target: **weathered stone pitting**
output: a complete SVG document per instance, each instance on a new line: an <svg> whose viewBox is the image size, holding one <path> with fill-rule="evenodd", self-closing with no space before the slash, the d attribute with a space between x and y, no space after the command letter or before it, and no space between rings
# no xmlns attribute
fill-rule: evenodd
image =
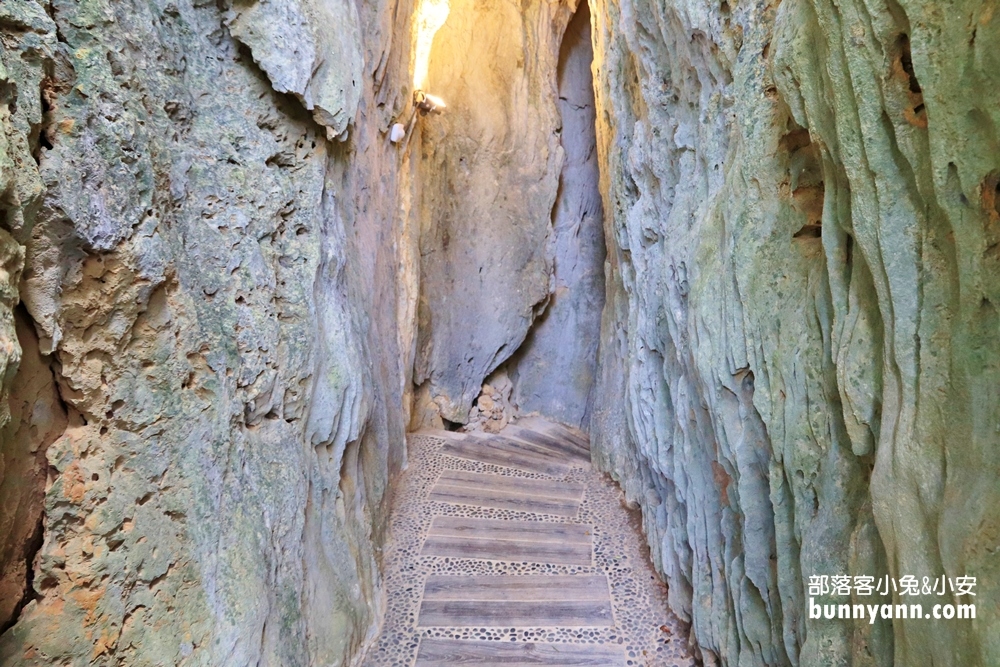
<svg viewBox="0 0 1000 667"><path fill-rule="evenodd" d="M357 92L333 122L339 133L359 111L371 119L344 144L327 142L326 132L303 107L325 80L304 91L303 102L280 94L228 31L225 14L212 2L124 3L14 0L3 5L4 66L17 74L18 118L4 128L28 147L25 175L7 189L4 223L19 243L2 246L27 263L20 292L70 416L65 433L39 452L52 481L45 494L44 539L35 566L32 599L0 642L0 664L243 665L348 664L374 632L382 590L376 561L389 476L405 461L396 314L397 257L389 240L396 234L396 159L379 132L409 100L396 97L408 79L406 2L397 21L386 20L382 5L344 6L345 14L306 29L324 32L331 24L359 26L342 45L355 55L324 54L330 72L354 75ZM371 203L364 189L374 180L382 183L379 201ZM17 301L12 263L8 309ZM12 68L12 53L21 53L27 64ZM42 186L29 202L31 176ZM32 45L11 51L15 38Z"/></svg>

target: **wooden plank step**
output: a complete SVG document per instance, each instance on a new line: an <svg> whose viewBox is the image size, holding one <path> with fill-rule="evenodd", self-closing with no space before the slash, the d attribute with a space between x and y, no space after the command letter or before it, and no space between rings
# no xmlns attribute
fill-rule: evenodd
<svg viewBox="0 0 1000 667"><path fill-rule="evenodd" d="M590 443L589 438L586 434L579 430L568 427L562 424L550 422L541 422L541 427L534 429L553 436L553 437L565 439L578 447L581 451L589 456L590 448ZM532 428L531 425L522 424L517 425L528 428Z"/></svg>
<svg viewBox="0 0 1000 667"><path fill-rule="evenodd" d="M420 555L530 563L544 563L583 566L592 565L592 547L590 543L565 543L486 539L465 537L427 536Z"/></svg>
<svg viewBox="0 0 1000 667"><path fill-rule="evenodd" d="M586 453L578 446L569 440L513 425L508 425L501 433L501 435L520 439L549 449L556 454L566 457L572 462L590 463L589 449Z"/></svg>
<svg viewBox="0 0 1000 667"><path fill-rule="evenodd" d="M489 443L500 450L522 453L528 453L557 464L566 465L571 463L571 455L544 445L540 445L512 435L505 430L503 434L491 434L476 432L468 434L471 440Z"/></svg>
<svg viewBox="0 0 1000 667"><path fill-rule="evenodd" d="M446 485L522 492L529 495L543 497L560 498L582 502L585 487L581 484L561 481L512 477L494 474L488 474L446 469L441 473L438 483Z"/></svg>
<svg viewBox="0 0 1000 667"><path fill-rule="evenodd" d="M418 627L460 627L483 626L524 627L607 627L613 625L609 587L605 577L585 575L550 577L542 575L460 576L440 575L429 577L419 612Z"/></svg>
<svg viewBox="0 0 1000 667"><path fill-rule="evenodd" d="M549 542L591 545L593 530L590 524L559 523L539 521L524 521L434 516L428 535L438 537L460 537L499 540Z"/></svg>
<svg viewBox="0 0 1000 667"><path fill-rule="evenodd" d="M553 448L520 438L504 434L495 434L480 432L473 432L465 434L468 441L478 444L484 442L489 443L493 448L510 453L515 455L533 457L546 462L566 466L570 464L565 454Z"/></svg>
<svg viewBox="0 0 1000 667"><path fill-rule="evenodd" d="M584 458L589 462L590 457L589 450L589 443L585 446L576 439L568 437L563 433L555 431L551 425L538 428L529 428L519 425L509 425L500 435L521 439L548 448L565 456L570 456L575 459Z"/></svg>
<svg viewBox="0 0 1000 667"><path fill-rule="evenodd" d="M577 516L581 501L530 495L517 491L504 491L486 488L474 488L448 485L440 482L433 487L428 500L486 508L506 509L532 513L537 513L569 518Z"/></svg>
<svg viewBox="0 0 1000 667"><path fill-rule="evenodd" d="M558 477L566 476L571 467L567 464L559 463L524 450L498 447L492 442L487 443L471 438L465 438L461 440L453 440L446 442L441 451L447 455L488 464L501 466Z"/></svg>
<svg viewBox="0 0 1000 667"><path fill-rule="evenodd" d="M536 627L613 627L613 619L610 601L425 601L421 604L417 627L498 627L513 628Z"/></svg>
<svg viewBox="0 0 1000 667"><path fill-rule="evenodd" d="M423 600L492 601L607 601L610 595L606 575L515 575L507 576L491 575L468 576L446 575L431 575L425 583Z"/></svg>
<svg viewBox="0 0 1000 667"><path fill-rule="evenodd" d="M576 645L572 644L524 643L423 638L420 642L415 667L445 667L502 665L506 667L624 667L626 662L623 650L620 646L594 644Z"/></svg>

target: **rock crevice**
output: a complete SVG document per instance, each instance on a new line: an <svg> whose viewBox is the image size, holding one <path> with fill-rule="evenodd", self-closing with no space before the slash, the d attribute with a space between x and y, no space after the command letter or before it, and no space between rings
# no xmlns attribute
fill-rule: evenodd
<svg viewBox="0 0 1000 667"><path fill-rule="evenodd" d="M394 477L406 464L406 426L503 425L518 408L590 430L596 464L613 474L642 513L651 556L705 663L734 666L1000 664L998 623L1000 466L996 457L1000 211L1000 13L985 2L806 0L720 2L454 0L417 76L424 91L445 99L445 113L414 116L414 3L409 0L5 0L0 3L0 534L0 665L350 665L370 646L385 607L380 564ZM977 577L976 621L810 619L807 582L814 575ZM388 132L397 122L412 130L398 145Z"/></svg>

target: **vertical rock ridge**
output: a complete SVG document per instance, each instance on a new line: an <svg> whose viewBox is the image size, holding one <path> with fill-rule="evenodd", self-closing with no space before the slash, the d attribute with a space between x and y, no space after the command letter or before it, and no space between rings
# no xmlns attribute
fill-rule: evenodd
<svg viewBox="0 0 1000 667"><path fill-rule="evenodd" d="M560 42L576 5L565 3L512 3L452 0L447 23L437 32L431 52L427 91L441 97L449 106L444 114L424 117L420 124L419 152L420 287L414 384L418 387L413 426L445 420L464 424L486 377L520 348L540 308L549 298L552 268L551 217L564 157L558 138L557 73Z"/></svg>
<svg viewBox="0 0 1000 667"><path fill-rule="evenodd" d="M980 509L996 505L998 468L985 457L997 404L978 388L995 373L977 350L997 336L989 305L994 282L987 258L992 217L990 175L996 168L994 83L982 39L998 30L990 12L975 2L942 13L923 1L869 5L801 0L696 6L611 0L595 2L598 124L610 259L592 435L596 460L620 479L630 498L641 505L653 556L671 586L671 605L687 619L707 664L988 664L996 661L994 609L980 606L977 622L940 625L918 620L814 620L804 614L810 575L978 576L980 596L992 594L998 566L988 555L996 534Z"/></svg>
<svg viewBox="0 0 1000 667"><path fill-rule="evenodd" d="M34 560L42 545L44 500L48 466L46 459L46 450L67 428L66 408L59 395L50 361L41 355L33 326L22 306L14 310L15 329L21 353L16 375L10 385L9 420L0 432L0 447L2 451L0 474L0 504L4 509L0 519L0 530L6 537L0 551L0 622L5 630L17 620L22 609L36 595L32 589Z"/></svg>
<svg viewBox="0 0 1000 667"><path fill-rule="evenodd" d="M371 638L382 606L378 562L384 531L388 479L405 461L396 314L397 157L383 133L408 103L408 3L395 4L397 19L382 4L266 2L227 12L208 2L125 3L15 0L2 6L5 77L17 94L17 113L4 126L5 249L10 256L5 314L20 296L38 332L38 354L25 345L21 368L50 363L71 417L43 453L44 541L36 558L31 597L14 626L0 637L0 665L62 664L350 665ZM276 45L247 38L263 10L297 14L324 59L307 83L281 84L276 73L294 58ZM28 399L13 373L19 358L15 339L7 336L5 387ZM356 26L337 53L325 47L334 23ZM37 408L28 417L10 420L6 428L42 428L47 418ZM340 136L354 122L346 143L328 143L328 130ZM380 182L380 198L368 195L373 182ZM355 91L343 89L344 76L351 76Z"/></svg>
<svg viewBox="0 0 1000 667"><path fill-rule="evenodd" d="M514 386L513 400L523 413L537 412L576 427L583 425L589 415L600 323L600 313L604 303L603 269L605 252L596 146L593 83L590 68L593 57L590 33L591 18L588 5L581 3L562 38L558 66L560 139L565 155L552 217L553 268L551 294L543 312L534 321L524 341L506 365Z"/></svg>

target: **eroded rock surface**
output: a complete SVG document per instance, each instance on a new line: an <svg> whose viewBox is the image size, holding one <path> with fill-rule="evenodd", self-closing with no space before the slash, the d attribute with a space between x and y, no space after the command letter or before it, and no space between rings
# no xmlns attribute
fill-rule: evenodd
<svg viewBox="0 0 1000 667"><path fill-rule="evenodd" d="M523 413L537 412L577 428L589 421L591 394L594 383L601 314L604 303L604 272L605 250L602 206L598 181L600 176L596 146L593 80L590 69L593 58L588 4L581 3L562 40L559 67L559 108L562 125L560 138L565 154L553 218L554 290L544 311L533 324L525 341L507 365L514 387L514 401Z"/></svg>
<svg viewBox="0 0 1000 667"><path fill-rule="evenodd" d="M1000 565L997 555L1000 460L995 455L998 417L997 314L998 145L1000 20L989 3L870 3L803 0L660 4L639 0L597 0L596 58L599 144L604 174L610 268L593 435L597 457L641 506L653 557L668 579L673 609L687 617L708 665L986 665L1000 662L997 606ZM977 576L976 622L810 620L804 610L809 575Z"/></svg>
<svg viewBox="0 0 1000 667"><path fill-rule="evenodd" d="M16 309L15 314L16 332L21 353L17 372L10 386L9 420L0 433L0 534L5 536L0 546L0 625L7 626L34 595L29 585L33 577L34 556L41 545L45 502L45 490L48 467L46 456L48 446L64 433L68 424L66 410L59 396L52 370L47 359L40 354L37 339L30 320L22 310Z"/></svg>
<svg viewBox="0 0 1000 667"><path fill-rule="evenodd" d="M510 376L476 407L498 425L511 417L512 402L569 423L587 423L596 317L605 290L591 424L596 459L641 507L653 558L707 665L1000 665L1000 460L997 456L1000 202L1000 14L989 2L783 0L705 3L593 0L596 100L586 96L585 18L569 3L456 0L432 48L426 91L445 98L447 113L420 118L407 141L390 145L387 129L411 117L411 2L383 0L2 0L0 9L0 442L0 665L348 665L370 641L383 608L379 568L390 481L405 462L404 425L466 421L486 379ZM978 577L975 622L814 620L805 615L806 581L821 574ZM599 233L592 142L596 144L608 256Z"/></svg>
<svg viewBox="0 0 1000 667"><path fill-rule="evenodd" d="M327 128L330 139L343 134L354 117L362 94L362 47L358 13L355 3L345 0L255 0L249 3L234 2L226 19L232 35L251 49L255 61L268 76L275 91L294 94L313 114L314 120Z"/></svg>
<svg viewBox="0 0 1000 667"><path fill-rule="evenodd" d="M485 378L520 347L535 317L549 298L552 269L551 216L564 154L558 138L557 75L560 41L575 8L560 3L532 2L513 4L496 0L452 0L448 20L437 34L431 52L427 91L441 97L449 105L447 113L422 119L420 178L420 295L414 383L421 386L416 424L432 422L435 416L464 424Z"/></svg>
<svg viewBox="0 0 1000 667"><path fill-rule="evenodd" d="M407 103L410 4L360 3L243 2L231 12L210 1L138 2L12 0L2 3L4 137L0 175L4 212L0 241L5 267L0 286L4 390L19 387L3 437L2 510L8 512L12 476L24 470L23 506L36 514L22 528L45 533L37 554L2 555L5 608L9 563L34 565L29 600L0 641L0 665L319 665L346 665L372 635L382 602L377 562L384 527L388 479L405 461L397 310L398 162L384 132ZM25 345L19 372L12 314L23 256L20 296L39 344ZM292 33L263 34L265 8L316 39L307 43ZM328 129L339 135L354 120L347 143L327 142ZM44 491L44 518L34 508Z"/></svg>
<svg viewBox="0 0 1000 667"><path fill-rule="evenodd" d="M56 45L55 24L39 4L11 2L0 5L0 168L0 351L0 535L4 535L0 550L0 628L8 627L32 594L30 583L33 558L40 540L46 473L45 447L65 428L65 413L60 416L51 373L39 355L37 340L23 312L15 317L25 253L21 243L30 233L42 192L42 183L32 154L43 112L42 96L38 94L47 70L51 67ZM33 369L19 375L19 368ZM25 89L35 94L20 95Z"/></svg>

